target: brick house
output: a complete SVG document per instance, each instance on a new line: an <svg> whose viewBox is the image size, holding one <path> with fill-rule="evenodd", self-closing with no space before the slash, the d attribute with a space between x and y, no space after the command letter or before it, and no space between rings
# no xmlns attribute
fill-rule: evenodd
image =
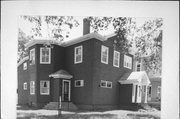
<svg viewBox="0 0 180 119"><path fill-rule="evenodd" d="M25 58L18 63L18 104L26 104L35 106L39 107L43 107L49 104L55 104L52 102L58 102L60 97L62 102L69 102L74 105L78 108L83 109L97 109L101 108L114 109L120 108L124 106L131 106L136 105L140 103L147 103L147 87L150 83L148 78L146 72L133 72L133 55L129 54L124 54L119 50L114 48L113 45L115 36L111 35L106 37L96 33L89 33L90 29L89 23L85 20L84 22L83 36L72 40L60 43L52 40L33 40L26 44L26 48L28 48L29 56ZM45 43L46 44L51 44L51 47L46 47ZM144 93L142 90L143 87Z"/></svg>

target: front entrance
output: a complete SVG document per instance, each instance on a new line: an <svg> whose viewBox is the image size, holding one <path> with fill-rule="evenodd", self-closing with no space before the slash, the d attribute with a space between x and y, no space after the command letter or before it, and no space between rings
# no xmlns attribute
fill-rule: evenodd
<svg viewBox="0 0 180 119"><path fill-rule="evenodd" d="M142 92L142 97L141 101L142 103L146 103L146 97L147 93L146 89L147 91L146 86L147 85L143 85L142 87L142 91L141 94Z"/></svg>
<svg viewBox="0 0 180 119"><path fill-rule="evenodd" d="M71 94L70 90L71 84L70 85L70 80L63 80L62 85L62 101L70 101L70 97L71 99L70 94Z"/></svg>
<svg viewBox="0 0 180 119"><path fill-rule="evenodd" d="M133 88L132 93L132 103L147 103L147 87L148 86L144 85L133 84L132 87L133 85L132 90Z"/></svg>

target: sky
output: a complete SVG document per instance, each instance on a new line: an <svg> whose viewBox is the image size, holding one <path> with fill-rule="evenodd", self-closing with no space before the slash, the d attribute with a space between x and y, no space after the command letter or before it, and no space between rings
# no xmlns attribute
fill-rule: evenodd
<svg viewBox="0 0 180 119"><path fill-rule="evenodd" d="M78 27L74 27L70 30L70 34L69 38L64 39L67 40L69 40L79 37L83 35L83 18L85 17L81 16L75 16L74 18L79 22L79 26ZM18 27L24 31L25 33L25 34L29 35L33 34L31 32L31 28L32 24L29 21L25 20L24 19L19 17L18 23ZM133 19L136 21L136 25L139 26L141 26L145 21L155 19L153 18L140 17ZM100 31L99 34L103 35L104 36L110 35L110 34L114 33L113 27L111 24L107 30ZM47 31L48 33L47 29L46 24L41 24L44 26L42 30L43 36L44 37L37 37L37 39L43 39L43 38L47 39L50 38L46 35L48 34Z"/></svg>

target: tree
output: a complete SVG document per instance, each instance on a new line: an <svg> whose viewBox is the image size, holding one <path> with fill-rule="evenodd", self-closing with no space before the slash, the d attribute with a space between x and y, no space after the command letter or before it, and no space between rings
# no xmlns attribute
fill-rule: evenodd
<svg viewBox="0 0 180 119"><path fill-rule="evenodd" d="M120 49L122 52L127 53L131 52L133 49L133 51L135 55L135 59L137 60L141 58L144 58L144 65L147 72L153 71L154 73L158 71L161 72L161 58L162 52L161 54L162 46L162 31L161 26L162 28L162 22L163 22L161 18L158 18L153 20L145 21L145 22L142 26L138 27L137 27L135 18L121 17L116 18L108 17L100 17L102 18L96 17L88 17L91 21L91 25L95 32L99 32L98 31L103 29L107 29L111 23L114 27L116 35L116 37L114 41L114 45L115 47Z"/></svg>
<svg viewBox="0 0 180 119"><path fill-rule="evenodd" d="M18 62L22 59L28 55L28 54L24 45L25 44L29 42L32 38L30 36L26 36L26 35L19 27L18 32Z"/></svg>
<svg viewBox="0 0 180 119"><path fill-rule="evenodd" d="M38 36L42 37L44 34L42 33L43 29L45 29L48 31L44 33L48 35L48 38L52 38L56 40L62 41L65 38L69 37L70 32L68 31L74 27L77 27L79 24L77 20L76 20L71 16L20 16L23 18L26 20L27 20L33 24L32 30L33 34L33 38L34 36Z"/></svg>
<svg viewBox="0 0 180 119"><path fill-rule="evenodd" d="M130 46L131 48L132 42L131 40L128 40L128 38L130 35L132 28L134 28L135 22L132 22L132 18L122 17L112 18L114 17L88 17L87 20L88 18L91 22L91 27L92 27L94 32L97 32L101 30L105 30L109 28L108 27L109 25L113 25L114 31L115 29L116 37L114 40L114 47L121 50L122 52L126 53L130 52L129 51Z"/></svg>
<svg viewBox="0 0 180 119"><path fill-rule="evenodd" d="M161 67L162 61L162 36L163 32L162 30L163 20L160 18L156 18L158 19L146 21L140 28L137 28L135 40L136 47L138 50L135 54L135 55L137 59L140 57L144 57L144 59L143 63L147 72L155 73L159 72L161 75L161 71L162 65Z"/></svg>
<svg viewBox="0 0 180 119"><path fill-rule="evenodd" d="M20 61L23 57L27 55L24 44L32 40L36 37L48 37L48 38L60 41L62 41L65 39L63 38L68 38L70 34L70 30L74 27L76 27L79 25L78 21L71 16L29 16L25 15L20 17L21 18L28 21L32 24L31 29L32 35L26 35L21 28L20 30L19 28L18 37L18 61Z"/></svg>

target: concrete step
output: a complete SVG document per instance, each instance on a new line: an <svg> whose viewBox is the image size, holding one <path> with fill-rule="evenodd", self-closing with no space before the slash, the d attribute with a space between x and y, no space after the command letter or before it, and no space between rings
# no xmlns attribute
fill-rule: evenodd
<svg viewBox="0 0 180 119"><path fill-rule="evenodd" d="M73 110L78 110L78 108L74 103L70 102L62 102L61 105L62 110L64 110L69 111L67 110L71 111L69 110L75 111ZM52 102L48 103L48 104L44 106L44 109L53 110L57 110L58 108L58 102Z"/></svg>

